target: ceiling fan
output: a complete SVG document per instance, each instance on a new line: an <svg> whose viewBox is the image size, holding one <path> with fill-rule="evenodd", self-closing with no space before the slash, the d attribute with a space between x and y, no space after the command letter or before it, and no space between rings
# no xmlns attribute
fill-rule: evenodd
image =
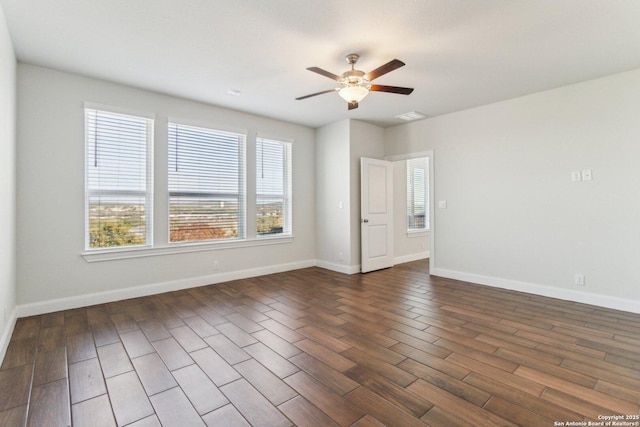
<svg viewBox="0 0 640 427"><path fill-rule="evenodd" d="M379 77L405 65L402 61L395 59L385 64L366 74L362 71L355 69L355 65L359 58L358 54L350 54L346 56L346 61L351 65L351 69L339 76L318 67L310 67L306 69L341 83L341 87L330 89L296 98L296 100L300 100L327 93L334 92L338 92L341 97L347 101L349 110L357 108L360 101L371 91L385 92L406 95L411 94L414 89L402 87L371 84L373 80Z"/></svg>

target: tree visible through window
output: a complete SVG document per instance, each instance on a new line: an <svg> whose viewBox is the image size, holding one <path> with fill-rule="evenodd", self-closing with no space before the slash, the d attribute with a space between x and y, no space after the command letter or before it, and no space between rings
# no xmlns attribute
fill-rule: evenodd
<svg viewBox="0 0 640 427"><path fill-rule="evenodd" d="M421 231L429 229L428 200L428 157L407 159L407 227L408 231Z"/></svg>
<svg viewBox="0 0 640 427"><path fill-rule="evenodd" d="M86 222L85 245L87 249L93 249L124 246L151 245L151 224L152 208L151 175L152 119L87 108L85 114L86 176L85 188Z"/></svg>

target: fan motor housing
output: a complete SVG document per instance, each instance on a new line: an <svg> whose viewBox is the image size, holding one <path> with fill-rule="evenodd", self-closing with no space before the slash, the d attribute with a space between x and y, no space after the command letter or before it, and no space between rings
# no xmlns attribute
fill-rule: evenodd
<svg viewBox="0 0 640 427"><path fill-rule="evenodd" d="M366 79L364 77L365 72L358 70L353 69L347 71L343 73L342 77L345 84L356 84L363 85L367 83Z"/></svg>

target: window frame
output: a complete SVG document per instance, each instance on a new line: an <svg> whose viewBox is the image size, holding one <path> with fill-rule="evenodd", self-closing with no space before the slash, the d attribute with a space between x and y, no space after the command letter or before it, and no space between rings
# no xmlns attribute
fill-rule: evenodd
<svg viewBox="0 0 640 427"><path fill-rule="evenodd" d="M272 138L264 136L257 136L255 143L256 174L255 185L255 211L256 227L255 231L257 239L266 239L282 237L289 237L293 236L293 193L292 189L293 173L293 141L280 138ZM283 191L281 195L264 194L258 193L258 168L265 163L258 165L258 144L266 142L280 144L283 150L283 168L282 185ZM258 213L259 215L258 200L258 199L263 198L283 199L283 223L282 232L278 233L265 233L261 234L258 230Z"/></svg>
<svg viewBox="0 0 640 427"><path fill-rule="evenodd" d="M145 245L108 247L89 249L86 245L80 253L84 260L89 263L190 253L289 244L294 242L293 225L293 217L291 220L291 233L287 235L279 234L270 234L258 236L254 219L257 215L256 200L257 185L254 174L256 169L255 136L261 133L226 125L220 125L215 122L188 119L89 102L84 102L84 108L102 110L112 113L142 117L151 120L148 127L147 150L147 189L149 190L145 206L146 211L147 231L151 235L146 240ZM242 176L244 196L243 202L245 235L243 239L232 239L170 242L169 217L169 196L167 176L168 164L168 121L194 127L200 127L244 135L244 150L242 155L244 163ZM83 142L85 169L85 224L88 222L86 189L87 183L86 177L87 157L86 130L83 130ZM291 176L293 173L293 139L261 135L268 139L291 143ZM293 215L293 185L290 190L291 218ZM86 115L83 108L82 124L86 124ZM156 158L158 148L165 153ZM88 236L88 226L85 225L85 236ZM160 185L156 182L160 178ZM161 205L156 205L159 200Z"/></svg>
<svg viewBox="0 0 640 427"><path fill-rule="evenodd" d="M167 246L219 245L233 245L247 240L247 151L247 131L222 127L211 124L195 123L183 120L169 118L166 125L167 139L167 222ZM170 159L171 145L171 125L181 126L217 133L242 137L238 147L238 184L239 192L232 194L221 192L195 191L170 191L170 173L171 163ZM227 238L171 241L171 196L178 197L201 197L222 198L237 197L238 203L238 213L237 236Z"/></svg>
<svg viewBox="0 0 640 427"><path fill-rule="evenodd" d="M154 208L154 184L153 180L154 162L153 152L154 144L154 137L155 115L151 113L131 110L98 104L85 102L83 107L84 117L84 225L84 253L102 253L123 252L135 249L153 248ZM89 146L90 142L89 133L89 111L100 112L117 116L124 116L146 120L145 163L145 191L125 190L94 190L89 187L89 157L90 153ZM143 196L145 200L145 244L98 247L90 247L90 199L95 196Z"/></svg>
<svg viewBox="0 0 640 427"><path fill-rule="evenodd" d="M406 231L408 235L422 234L430 231L431 212L430 211L429 176L430 176L429 165L430 164L428 155L410 158L405 160L406 164L406 185L407 195L406 199L407 205L406 215L405 217L407 221L406 226ZM409 216L409 212L412 211L412 214L415 218L416 182L414 172L419 169L411 165L412 162L417 160L424 162L423 176L424 200L424 207L425 215L423 227L410 227Z"/></svg>

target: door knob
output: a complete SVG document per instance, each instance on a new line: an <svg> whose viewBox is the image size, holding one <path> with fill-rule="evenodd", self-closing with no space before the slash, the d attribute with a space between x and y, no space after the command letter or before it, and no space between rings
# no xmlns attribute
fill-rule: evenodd
<svg viewBox="0 0 640 427"><path fill-rule="evenodd" d="M364 223L368 223L370 221L367 219L362 219L363 224Z"/></svg>

